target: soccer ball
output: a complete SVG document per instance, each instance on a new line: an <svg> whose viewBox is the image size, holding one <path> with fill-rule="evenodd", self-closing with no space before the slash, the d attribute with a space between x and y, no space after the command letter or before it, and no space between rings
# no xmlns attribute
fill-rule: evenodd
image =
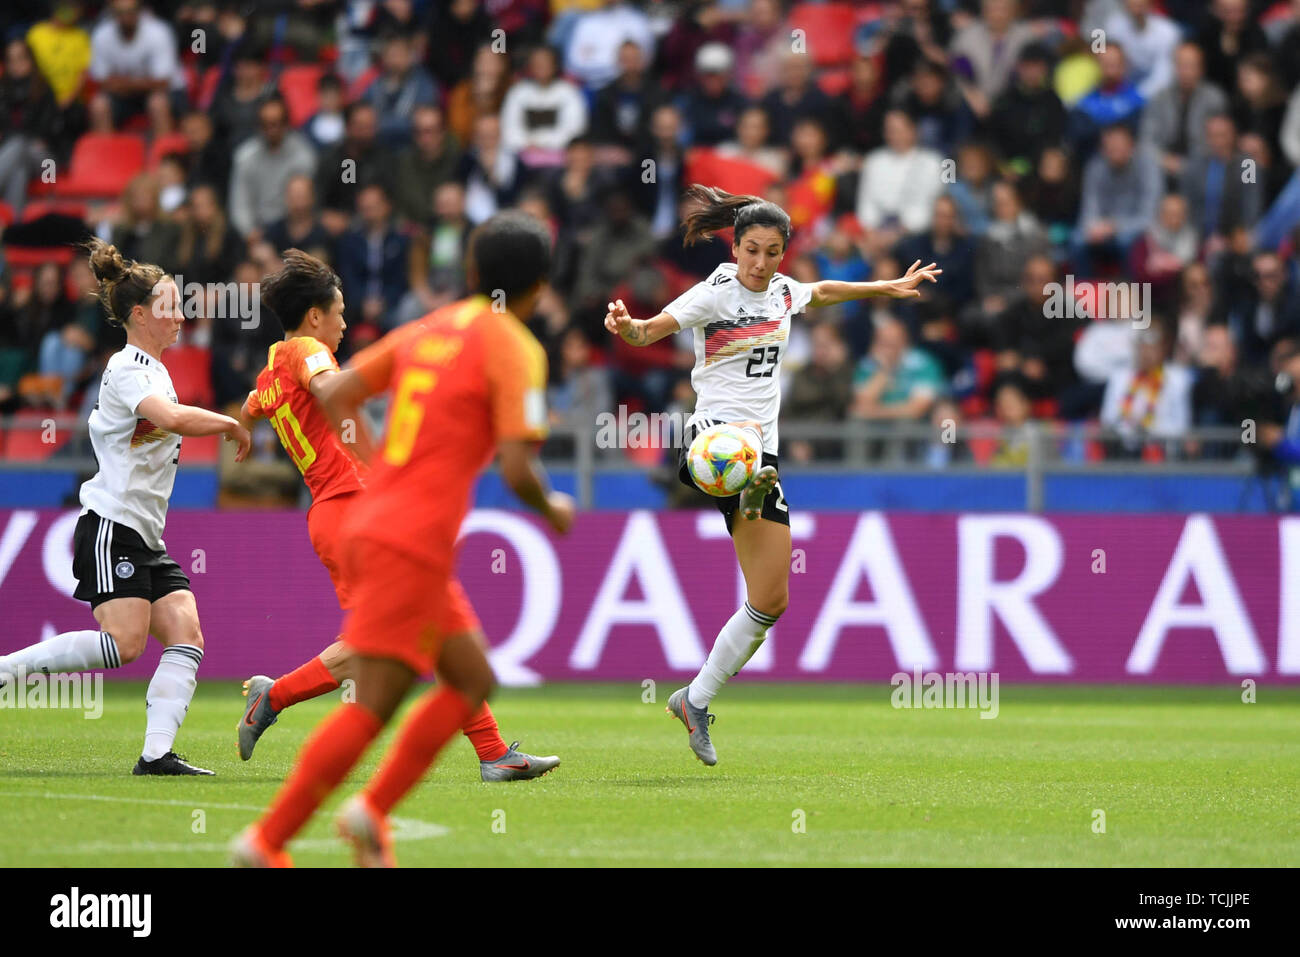
<svg viewBox="0 0 1300 957"><path fill-rule="evenodd" d="M721 424L709 428L699 433L692 442L687 455L688 466L692 479L699 488L711 496L725 497L737 494L744 488L761 465L762 450L750 432L730 424Z"/></svg>

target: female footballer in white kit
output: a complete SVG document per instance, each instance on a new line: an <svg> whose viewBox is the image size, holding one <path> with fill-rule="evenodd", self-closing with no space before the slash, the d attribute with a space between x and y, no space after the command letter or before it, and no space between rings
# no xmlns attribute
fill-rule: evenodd
<svg viewBox="0 0 1300 957"><path fill-rule="evenodd" d="M791 318L806 309L869 297L916 298L921 281L935 282L941 270L915 262L901 279L867 282L822 281L803 284L777 271L791 236L790 217L778 206L754 196L733 195L716 188L693 185L686 192L694 207L685 221L687 245L720 229L735 228L732 251L736 261L721 264L710 276L681 295L655 317L643 320L631 318L622 300L609 303L605 326L630 344L643 347L684 329L695 329L695 362L691 379L698 400L682 440L679 479L694 486L684 456L698 431L725 422L753 430L764 449L762 467L739 496L714 499L724 516L746 584L746 603L724 624L703 667L692 682L669 697L667 711L686 726L692 751L708 766L718 761L710 738L708 705L729 677L736 675L763 642L769 629L787 607L791 544L788 508L778 476L778 418L781 394L780 365L786 346ZM734 520L738 509L745 521Z"/></svg>
<svg viewBox="0 0 1300 957"><path fill-rule="evenodd" d="M0 657L0 685L32 673L72 673L121 667L142 655L150 633L165 647L146 693L146 730L143 751L132 772L138 775L208 775L214 773L189 764L171 749L193 696L204 646L195 601L186 575L165 550L162 535L183 436L221 435L237 444L236 461L242 461L251 445L248 431L234 418L179 403L160 354L177 340L184 316L176 283L158 266L124 260L115 247L92 239L90 261L110 323L125 326L128 344L109 359L88 428L99 471L80 488L82 510L74 532L73 572L78 581L74 597L89 602L100 628L65 633Z"/></svg>

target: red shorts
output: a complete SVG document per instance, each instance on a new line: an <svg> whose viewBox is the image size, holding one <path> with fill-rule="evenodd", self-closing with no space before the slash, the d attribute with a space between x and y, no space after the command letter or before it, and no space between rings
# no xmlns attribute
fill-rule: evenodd
<svg viewBox="0 0 1300 957"><path fill-rule="evenodd" d="M342 527L349 508L359 495L359 492L350 492L314 503L308 511L307 520L309 537L313 547L330 576L341 608L347 610L351 608L351 592L343 571Z"/></svg>
<svg viewBox="0 0 1300 957"><path fill-rule="evenodd" d="M343 641L358 654L399 660L420 675L435 668L443 641L450 636L479 631L480 624L458 580L450 572L451 564L440 567L377 542L353 538L344 560L354 604L344 621Z"/></svg>
<svg viewBox="0 0 1300 957"><path fill-rule="evenodd" d="M311 542L318 556L330 575L341 609L351 611L354 607L356 589L347 570L346 556L347 551L341 531L349 509L361 493L352 492L327 499L312 506L308 513L308 529ZM453 574L445 586L445 599L438 624L440 633L445 636L481 631L481 624L460 583ZM362 565L361 575L367 570Z"/></svg>

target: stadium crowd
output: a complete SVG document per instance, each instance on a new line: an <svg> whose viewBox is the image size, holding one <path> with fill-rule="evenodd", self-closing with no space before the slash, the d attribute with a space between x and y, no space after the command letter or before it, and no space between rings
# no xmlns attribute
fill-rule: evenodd
<svg viewBox="0 0 1300 957"><path fill-rule="evenodd" d="M0 11L0 222L6 223L0 271L0 409L89 410L102 364L123 338L104 322L85 261L65 245L96 234L201 290L183 334L187 389L220 409L243 399L280 327L222 307L214 286L256 283L293 246L326 258L343 278L349 328L342 355L464 293L465 242L472 228L502 208L522 208L550 225L556 249L552 286L532 325L551 357L551 417L589 431L593 413L623 405L648 412L690 409L690 333L636 350L602 332L606 301L621 296L634 316L649 316L730 256L728 236L683 248L678 197L692 180L767 197L790 211L796 234L782 269L799 280L891 277L918 259L943 268L942 283L915 305L866 301L818 311L794 328L787 353L784 416L795 420L1101 422L1116 438L1098 454L1147 458L1215 453L1180 439L1192 426L1257 424L1260 454L1300 463L1300 0L891 0L872 4L770 0L284 0L8 1ZM836 442L792 441L787 454L803 460L844 454ZM1023 462L1024 446L1010 438L991 451L993 462Z"/></svg>

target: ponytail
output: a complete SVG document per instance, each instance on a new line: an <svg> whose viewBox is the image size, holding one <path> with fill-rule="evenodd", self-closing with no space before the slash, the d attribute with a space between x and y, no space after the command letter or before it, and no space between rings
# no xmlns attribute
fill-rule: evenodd
<svg viewBox="0 0 1300 957"><path fill-rule="evenodd" d="M716 187L693 184L685 191L685 197L694 207L681 223L685 227L684 246L693 245L702 238L709 238L718 230L733 228L735 241L739 242L745 231L752 226L772 226L780 231L787 246L792 232L789 216L778 206L757 196L731 194Z"/></svg>

